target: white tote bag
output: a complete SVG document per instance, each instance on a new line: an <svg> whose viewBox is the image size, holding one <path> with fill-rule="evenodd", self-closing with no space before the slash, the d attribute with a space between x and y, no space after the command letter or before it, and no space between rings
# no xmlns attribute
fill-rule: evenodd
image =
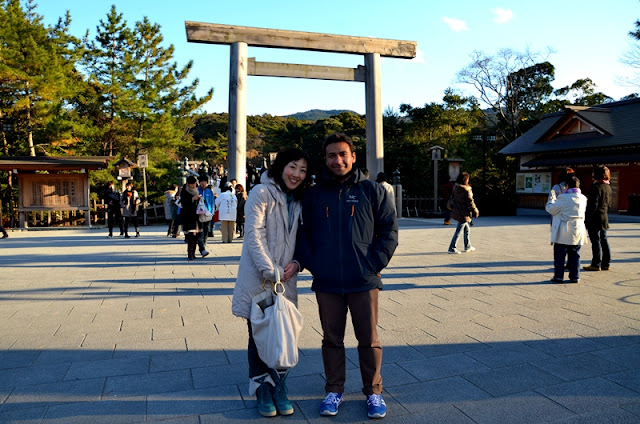
<svg viewBox="0 0 640 424"><path fill-rule="evenodd" d="M285 287L276 271L277 280L272 289L268 287L261 293L253 297L251 308L251 323L253 336L260 358L269 368L286 369L294 367L298 361L298 340L303 324L303 318L294 304L284 296Z"/></svg>

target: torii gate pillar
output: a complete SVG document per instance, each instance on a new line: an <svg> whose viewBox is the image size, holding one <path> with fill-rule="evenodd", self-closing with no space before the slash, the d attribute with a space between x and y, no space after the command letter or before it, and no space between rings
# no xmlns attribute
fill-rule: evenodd
<svg viewBox="0 0 640 424"><path fill-rule="evenodd" d="M243 42L231 43L230 64L229 99L229 119L228 142L228 180L234 179L246 188L246 149L247 127L246 108L247 94L248 44Z"/></svg>
<svg viewBox="0 0 640 424"><path fill-rule="evenodd" d="M366 79L365 83L366 99L366 134L367 152L366 165L371 175L375 179L379 172L384 172L383 128L383 121L381 101L381 86L380 55L377 53L367 53L365 57Z"/></svg>
<svg viewBox="0 0 640 424"><path fill-rule="evenodd" d="M281 30L192 22L186 21L187 41L211 44L225 44L231 46L229 106L229 135L228 156L229 178L244 184L246 177L246 92L247 75L288 77L365 82L366 100L366 127L367 149L366 165L372 176L384 170L380 60L381 56L410 59L416 56L417 43L411 41L407 41ZM248 46L305 50L365 55L365 65L354 69L337 67L258 62L247 58Z"/></svg>

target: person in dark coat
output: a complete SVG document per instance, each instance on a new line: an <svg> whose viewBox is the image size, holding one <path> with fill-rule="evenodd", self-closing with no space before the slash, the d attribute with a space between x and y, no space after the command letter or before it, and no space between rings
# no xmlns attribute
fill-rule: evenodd
<svg viewBox="0 0 640 424"><path fill-rule="evenodd" d="M325 390L326 396L320 407L321 415L336 415L343 398L346 370L344 337L348 310L349 311L357 340L363 394L367 396L368 414L369 418L383 418L386 414L386 406L382 396L383 387L381 374L382 346L378 336L378 295L383 286L380 273L388 264L398 244L398 224L392 200L383 186L367 179L355 165L356 155L352 140L344 134L337 133L329 136L324 143L325 166L316 184L307 191L303 203L302 224L295 258L313 274L312 289L315 293L323 332L322 354L326 378Z"/></svg>
<svg viewBox="0 0 640 424"><path fill-rule="evenodd" d="M592 247L592 260L590 265L582 268L586 271L590 271L609 270L611 258L610 249L607 237L607 229L609 228L608 215L608 211L612 196L612 190L610 186L610 170L605 166L599 166L594 169L593 175L594 181L588 196L585 222L587 230Z"/></svg>
<svg viewBox="0 0 640 424"><path fill-rule="evenodd" d="M460 237L462 231L464 235L464 252L471 252L477 250L471 244L469 235L470 231L470 224L473 216L478 217L480 213L474 202L472 190L469 181L470 177L468 173L463 172L458 175L452 194L453 206L451 217L458 222L456 230L452 238L448 251L448 253L456 254L463 253L457 249L457 244Z"/></svg>
<svg viewBox="0 0 640 424"><path fill-rule="evenodd" d="M107 188L104 193L103 200L107 207L107 220L109 233L108 236L109 238L113 237L113 232L114 220L120 230L120 236L124 235L123 227L123 223L121 207L121 194L115 187L114 182L109 182Z"/></svg>
<svg viewBox="0 0 640 424"><path fill-rule="evenodd" d="M236 225L236 230L238 234L238 238L244 238L245 210L245 205L247 198L247 194L241 184L236 184L235 188L236 192L236 196L238 200L237 206Z"/></svg>
<svg viewBox="0 0 640 424"><path fill-rule="evenodd" d="M140 234L138 220L138 208L141 202L138 192L133 187L133 183L129 181L126 185L126 190L122 193L121 204L123 210L124 222L124 238L130 238L128 231L130 223L134 225L136 232L136 238L140 237Z"/></svg>
<svg viewBox="0 0 640 424"><path fill-rule="evenodd" d="M180 201L181 205L181 214L183 231L187 242L188 260L194 260L198 239L198 234L201 230L200 223L196 212L198 203L201 197L197 187L197 179L193 176L189 176L181 191Z"/></svg>

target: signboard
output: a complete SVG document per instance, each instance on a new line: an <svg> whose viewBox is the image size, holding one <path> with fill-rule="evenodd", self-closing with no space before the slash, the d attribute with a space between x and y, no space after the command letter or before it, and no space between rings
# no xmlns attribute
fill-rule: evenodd
<svg viewBox="0 0 640 424"><path fill-rule="evenodd" d="M19 176L19 182L21 189L20 210L33 210L34 208L40 210L83 210L89 208L87 188L88 180L86 174L23 174Z"/></svg>
<svg viewBox="0 0 640 424"><path fill-rule="evenodd" d="M548 194L550 191L552 186L551 182L552 180L552 176L551 172L541 172L537 173L516 173L516 193L533 193Z"/></svg>
<svg viewBox="0 0 640 424"><path fill-rule="evenodd" d="M148 156L145 154L141 154L139 155L138 156L138 162L137 164L139 168L147 168L148 166Z"/></svg>

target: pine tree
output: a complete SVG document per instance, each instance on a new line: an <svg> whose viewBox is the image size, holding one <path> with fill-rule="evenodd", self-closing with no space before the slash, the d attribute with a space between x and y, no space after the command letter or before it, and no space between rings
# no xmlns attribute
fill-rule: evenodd
<svg viewBox="0 0 640 424"><path fill-rule="evenodd" d="M97 34L94 41L88 43L85 61L90 81L97 89L99 108L106 117L106 122L95 122L102 125L97 134L101 142L104 153L112 156L115 150L120 150L132 139L127 136L126 125L124 121L126 113L134 104L135 96L132 86L134 79L133 44L133 36L122 15L118 13L113 5L105 20L100 20L97 28Z"/></svg>
<svg viewBox="0 0 640 424"><path fill-rule="evenodd" d="M1 2L0 29L0 37L3 41L3 47L0 51L0 79L2 83L1 103L3 120L10 120L14 125L14 145L11 150L17 153L28 152L32 156L36 156L36 147L40 146L45 153L53 136L50 131L50 125L57 120L59 125L66 100L77 85L73 82L78 78L74 67L79 53L74 48L79 43L67 33L70 20L69 14L54 27L46 28L42 22L42 16L36 13L36 6L33 0L27 0L24 10L19 0L8 0ZM6 141L6 134L2 134Z"/></svg>
<svg viewBox="0 0 640 424"><path fill-rule="evenodd" d="M174 153L191 142L190 131L194 124L194 113L213 96L212 88L202 99L194 95L198 85L197 79L189 84L184 83L192 66L192 61L180 69L173 60L174 46L164 47L160 25L151 23L146 17L135 25L134 60L136 68L134 86L136 101L129 112L135 124L136 131L135 154L142 150L153 153L155 151L164 156L169 152Z"/></svg>

